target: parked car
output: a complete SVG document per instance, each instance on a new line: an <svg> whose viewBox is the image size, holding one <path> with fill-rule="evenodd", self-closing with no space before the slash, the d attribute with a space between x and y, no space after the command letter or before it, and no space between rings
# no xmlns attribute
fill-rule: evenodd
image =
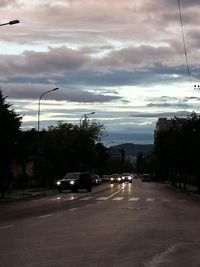
<svg viewBox="0 0 200 267"><path fill-rule="evenodd" d="M66 174L63 179L57 181L57 188L59 193L60 193L64 190L68 189L72 191L72 192L76 192L80 189L86 189L89 193L92 189L92 177L90 173L88 172L72 172Z"/></svg>
<svg viewBox="0 0 200 267"><path fill-rule="evenodd" d="M110 175L102 175L102 182L110 182Z"/></svg>
<svg viewBox="0 0 200 267"><path fill-rule="evenodd" d="M113 183L121 183L122 181L121 175L119 174L112 174L110 177L110 182Z"/></svg>
<svg viewBox="0 0 200 267"><path fill-rule="evenodd" d="M122 176L122 182L127 182L132 183L133 178L132 175L133 174L127 173L123 173Z"/></svg>

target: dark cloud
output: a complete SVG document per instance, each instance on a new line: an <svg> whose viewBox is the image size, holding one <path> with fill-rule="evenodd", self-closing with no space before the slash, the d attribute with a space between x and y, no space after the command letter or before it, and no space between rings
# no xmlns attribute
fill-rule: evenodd
<svg viewBox="0 0 200 267"><path fill-rule="evenodd" d="M100 102L108 102L116 100L120 100L122 97L115 95L111 95L92 92L83 89L75 88L65 88L61 87L58 91L50 93L45 95L45 99L48 99L60 101L81 102L89 103ZM58 86L45 86L45 84L5 84L2 88L3 93L10 98L15 99L38 99L42 93L48 90L50 90Z"/></svg>

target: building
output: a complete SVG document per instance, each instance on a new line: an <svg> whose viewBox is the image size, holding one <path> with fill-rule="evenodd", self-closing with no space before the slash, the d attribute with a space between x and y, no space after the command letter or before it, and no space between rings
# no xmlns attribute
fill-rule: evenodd
<svg viewBox="0 0 200 267"><path fill-rule="evenodd" d="M159 118L156 123L156 127L154 133L154 146L156 143L156 139L159 132L163 131L167 131L167 130L180 128L183 124L184 123L187 121L187 118L179 118L175 116L174 118Z"/></svg>

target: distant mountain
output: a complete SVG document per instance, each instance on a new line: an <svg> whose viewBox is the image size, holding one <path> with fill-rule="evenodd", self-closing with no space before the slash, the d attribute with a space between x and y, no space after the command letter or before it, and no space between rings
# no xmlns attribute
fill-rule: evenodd
<svg viewBox="0 0 200 267"><path fill-rule="evenodd" d="M148 154L148 153L153 151L154 149L154 145L152 144L138 144L127 143L118 145L112 146L110 146L110 149L123 149L125 151L126 155L132 156L133 157L137 157L138 152L139 153Z"/></svg>

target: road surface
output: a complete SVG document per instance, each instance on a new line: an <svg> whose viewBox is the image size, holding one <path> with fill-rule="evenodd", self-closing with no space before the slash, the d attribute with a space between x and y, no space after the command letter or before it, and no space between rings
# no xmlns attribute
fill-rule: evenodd
<svg viewBox="0 0 200 267"><path fill-rule="evenodd" d="M200 221L200 200L196 199L181 192L176 192L170 185L155 183L143 183L138 178L131 184L112 184L107 183L94 187L91 193L85 192L72 193L67 191L60 194L55 191L54 195L36 199L20 201L13 203L4 203L0 205L0 266L7 267L108 267L200 267L200 233L199 229Z"/></svg>

